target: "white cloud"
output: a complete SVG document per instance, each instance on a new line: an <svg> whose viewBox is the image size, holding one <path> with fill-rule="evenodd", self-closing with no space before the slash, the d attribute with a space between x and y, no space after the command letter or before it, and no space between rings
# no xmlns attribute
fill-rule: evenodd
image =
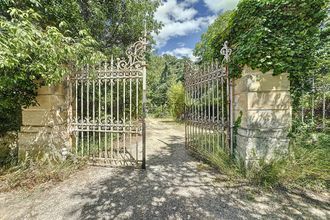
<svg viewBox="0 0 330 220"><path fill-rule="evenodd" d="M179 42L176 44L180 47L185 47L186 44L183 42Z"/></svg>
<svg viewBox="0 0 330 220"><path fill-rule="evenodd" d="M181 58L183 57L187 57L191 59L192 61L196 61L197 59L193 54L193 49L184 47L179 47L181 48L177 48L171 51L167 51L162 53L162 55L167 54Z"/></svg>
<svg viewBox="0 0 330 220"><path fill-rule="evenodd" d="M214 12L221 12L219 11L223 10L225 11L234 9L237 5L239 1L240 0L204 0L204 2L209 9Z"/></svg>
<svg viewBox="0 0 330 220"><path fill-rule="evenodd" d="M184 3L178 3L177 0L168 0L167 2L163 2L163 3L157 10L155 14L156 19L164 23L164 24L171 23L171 21L184 21L193 19L194 16L197 15L198 11L196 9L187 7L188 5L183 2Z"/></svg>
<svg viewBox="0 0 330 220"><path fill-rule="evenodd" d="M187 0L180 3L176 0L168 0L161 5L157 10L155 14L156 19L164 24L158 35L154 34L153 36L156 41L156 48L160 48L166 45L167 41L171 39L172 37L185 36L192 33L198 32L198 31L212 23L217 16L213 16L201 17L196 18L198 11L192 7L192 4L197 2L197 0Z"/></svg>

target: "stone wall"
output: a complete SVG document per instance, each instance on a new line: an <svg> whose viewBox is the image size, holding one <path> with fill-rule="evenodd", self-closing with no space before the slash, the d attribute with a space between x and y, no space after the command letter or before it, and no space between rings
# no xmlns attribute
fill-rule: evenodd
<svg viewBox="0 0 330 220"><path fill-rule="evenodd" d="M70 136L68 131L67 122L66 90L62 84L58 86L43 86L38 89L37 101L39 105L30 107L22 110L22 122L21 131L19 134L19 139L18 143L19 147L19 157L21 161L28 155L34 158L49 156L59 156L61 148L69 146Z"/></svg>
<svg viewBox="0 0 330 220"><path fill-rule="evenodd" d="M291 121L292 115L290 95L290 83L288 78L288 74L284 74L273 76L271 71L264 74L257 70L253 70L247 67L243 71L242 77L234 81L233 90L233 98L234 122L241 116L241 122L237 131L236 137L236 152L247 164L262 159L268 160L274 157L274 155L287 152L289 143L288 134L291 128Z"/></svg>

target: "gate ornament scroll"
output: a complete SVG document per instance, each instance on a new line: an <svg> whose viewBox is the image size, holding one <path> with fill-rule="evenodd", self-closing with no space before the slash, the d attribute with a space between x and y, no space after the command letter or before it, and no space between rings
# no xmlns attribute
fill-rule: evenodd
<svg viewBox="0 0 330 220"><path fill-rule="evenodd" d="M116 65L118 70L131 69L138 69L143 68L143 67L145 64L145 55L147 43L147 41L145 37L141 38L138 39L140 40L136 42L129 47L126 51L126 55L128 58L128 60L124 58L117 58L117 65Z"/></svg>

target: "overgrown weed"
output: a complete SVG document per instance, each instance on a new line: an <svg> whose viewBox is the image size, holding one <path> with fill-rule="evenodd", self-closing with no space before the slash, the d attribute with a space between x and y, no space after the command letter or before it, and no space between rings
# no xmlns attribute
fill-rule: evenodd
<svg viewBox="0 0 330 220"><path fill-rule="evenodd" d="M244 179L250 182L251 184L261 186L267 188L281 187L290 188L299 188L310 189L316 191L328 191L330 187L330 134L308 134L297 136L291 144L287 155L279 157L271 161L261 160L253 165L246 167L242 160L233 158L224 149L219 149L214 153L210 153L200 149L196 150L194 152L213 166L217 168L221 173L228 175L230 179L234 179L238 180Z"/></svg>
<svg viewBox="0 0 330 220"><path fill-rule="evenodd" d="M46 162L27 160L23 162L16 166L12 167L8 169L0 169L0 192L4 192L13 190L18 189L26 190L30 190L44 183L49 182L60 182L66 179L73 173L85 167L85 161L76 160L72 158L63 161L57 160L59 161Z"/></svg>

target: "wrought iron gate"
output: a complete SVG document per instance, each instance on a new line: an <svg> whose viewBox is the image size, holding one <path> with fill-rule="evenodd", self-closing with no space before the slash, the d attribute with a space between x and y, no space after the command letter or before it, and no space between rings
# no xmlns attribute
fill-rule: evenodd
<svg viewBox="0 0 330 220"><path fill-rule="evenodd" d="M91 163L99 165L131 165L135 166L140 164L145 168L146 133L145 118L146 90L146 69L145 54L147 42L145 36L129 47L126 52L127 58L114 59L112 56L110 63L105 62L93 67L88 66L73 76L70 81L71 101L72 112L71 121L72 136L74 148L76 155L83 157L87 157Z"/></svg>
<svg viewBox="0 0 330 220"><path fill-rule="evenodd" d="M199 153L203 154L208 153L212 154L216 152L220 149L226 149L228 152L233 153L233 139L232 130L233 126L232 105L232 82L228 75L228 68L225 62L228 61L231 51L226 42L221 51L225 58L224 58L223 62L212 62L211 64L200 66L191 66L186 69L185 76L185 100L186 104L185 115L185 138L186 146Z"/></svg>

